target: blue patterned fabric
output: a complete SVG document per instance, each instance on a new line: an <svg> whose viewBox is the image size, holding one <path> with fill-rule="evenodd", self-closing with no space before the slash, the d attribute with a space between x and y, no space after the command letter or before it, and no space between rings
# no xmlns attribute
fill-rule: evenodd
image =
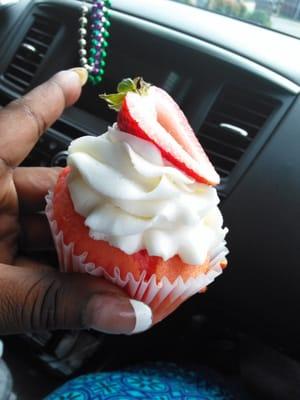
<svg viewBox="0 0 300 400"><path fill-rule="evenodd" d="M68 382L52 394L48 396L45 400L94 400L98 399L109 400L149 399L156 400L233 400L234 398L214 376L207 372L198 372L193 369L186 369L179 367L174 364L156 364L154 365L128 369L116 372L104 372L86 375L80 377Z"/></svg>

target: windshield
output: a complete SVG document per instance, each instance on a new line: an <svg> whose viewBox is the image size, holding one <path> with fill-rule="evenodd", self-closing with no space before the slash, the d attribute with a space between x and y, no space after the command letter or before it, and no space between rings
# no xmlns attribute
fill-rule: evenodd
<svg viewBox="0 0 300 400"><path fill-rule="evenodd" d="M225 15L231 17L241 19L251 23L256 24L300 38L300 0L218 0L172 0L182 3Z"/></svg>

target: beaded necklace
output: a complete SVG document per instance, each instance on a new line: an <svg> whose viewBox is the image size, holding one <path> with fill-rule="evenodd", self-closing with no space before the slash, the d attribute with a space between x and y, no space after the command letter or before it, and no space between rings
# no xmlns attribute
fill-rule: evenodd
<svg viewBox="0 0 300 400"><path fill-rule="evenodd" d="M109 15L109 8L111 5L111 0L93 0L92 11L89 25L88 16L89 8L85 0L82 3L81 12L81 16L79 20L80 25L79 32L79 48L80 64L88 71L89 77L89 81L94 85L100 84L103 78L105 72L108 42L109 33L108 30L110 26ZM87 48L87 35L89 35L89 51Z"/></svg>

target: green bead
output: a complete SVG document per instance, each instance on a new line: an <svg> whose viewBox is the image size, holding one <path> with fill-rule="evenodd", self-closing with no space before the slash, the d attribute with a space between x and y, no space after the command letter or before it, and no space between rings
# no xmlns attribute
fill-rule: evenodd
<svg viewBox="0 0 300 400"><path fill-rule="evenodd" d="M111 0L105 0L106 7L111 7L112 3Z"/></svg>
<svg viewBox="0 0 300 400"><path fill-rule="evenodd" d="M90 65L95 63L95 58L94 57L90 57L89 56L88 61Z"/></svg>
<svg viewBox="0 0 300 400"><path fill-rule="evenodd" d="M97 52L98 51L94 48L91 48L90 50L90 54L93 56L95 56Z"/></svg>
<svg viewBox="0 0 300 400"><path fill-rule="evenodd" d="M105 39L102 43L102 45L105 49L106 48L108 47L108 43Z"/></svg>
<svg viewBox="0 0 300 400"><path fill-rule="evenodd" d="M88 79L90 83L95 84L95 80L94 76L90 75L89 75Z"/></svg>
<svg viewBox="0 0 300 400"><path fill-rule="evenodd" d="M91 42L92 45L97 46L99 42L100 41L96 39L92 39Z"/></svg>
<svg viewBox="0 0 300 400"><path fill-rule="evenodd" d="M106 19L104 22L104 27L109 28L111 26L111 22L110 21Z"/></svg>
<svg viewBox="0 0 300 400"><path fill-rule="evenodd" d="M103 33L103 35L106 39L107 38L111 35L110 34L106 29Z"/></svg>
<svg viewBox="0 0 300 400"><path fill-rule="evenodd" d="M97 84L101 82L102 82L102 76L98 76L100 75L97 76L93 79L95 79L95 83Z"/></svg>
<svg viewBox="0 0 300 400"><path fill-rule="evenodd" d="M100 63L101 67L105 67L106 65L106 61L102 60L101 61Z"/></svg>
<svg viewBox="0 0 300 400"><path fill-rule="evenodd" d="M100 31L96 29L94 30L92 30L92 34L97 37L98 36L100 35Z"/></svg>
<svg viewBox="0 0 300 400"><path fill-rule="evenodd" d="M105 72L103 68L102 67L99 71L99 75L103 76Z"/></svg>
<svg viewBox="0 0 300 400"><path fill-rule="evenodd" d="M104 59L105 58L107 57L107 52L104 50L102 50L101 55Z"/></svg>

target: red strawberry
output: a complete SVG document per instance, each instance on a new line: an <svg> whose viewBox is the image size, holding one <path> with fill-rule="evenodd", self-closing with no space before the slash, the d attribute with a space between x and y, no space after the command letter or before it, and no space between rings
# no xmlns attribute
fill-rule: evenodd
<svg viewBox="0 0 300 400"><path fill-rule="evenodd" d="M215 185L220 182L220 178L203 150L185 116L174 100L163 90L145 83L140 77L133 80L129 79L124 80L118 85L118 94L106 95L100 96L109 103L109 107L118 111L118 123L119 129L154 143L160 150L165 159L199 182L211 185Z"/></svg>

